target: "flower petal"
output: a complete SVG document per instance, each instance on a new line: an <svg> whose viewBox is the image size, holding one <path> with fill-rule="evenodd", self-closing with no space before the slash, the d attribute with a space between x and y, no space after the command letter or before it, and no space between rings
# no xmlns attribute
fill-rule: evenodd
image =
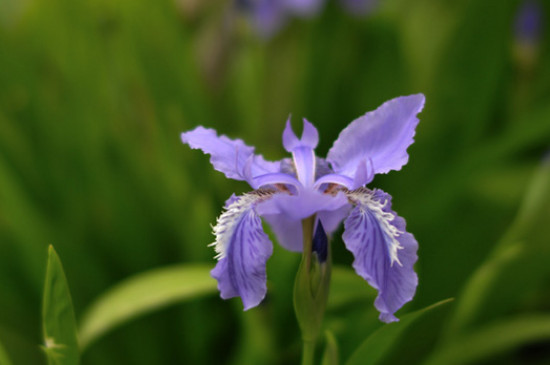
<svg viewBox="0 0 550 365"><path fill-rule="evenodd" d="M216 131L199 126L193 130L181 134L182 141L193 149L200 149L205 153L211 155L210 161L215 169L223 173L229 178L237 180L250 180L245 172L245 168L248 160L250 166L250 173L252 177L268 173L280 172L280 163L265 161L261 155L254 155L254 148L246 145L239 139L233 140L223 135L218 137Z"/></svg>
<svg viewBox="0 0 550 365"><path fill-rule="evenodd" d="M423 108L425 99L423 94L417 94L393 99L385 103L374 111L367 113L354 121L343 130L328 153L327 159L331 164L335 173L342 174L354 179L357 168L362 160L371 161L374 173L386 173L392 170L399 170L408 160L407 148L412 144L416 126L419 121L416 116Z"/></svg>
<svg viewBox="0 0 550 365"><path fill-rule="evenodd" d="M277 33L284 25L287 21L288 15L286 10L279 0L257 0L253 6L253 22L259 34L266 39L271 37Z"/></svg>
<svg viewBox="0 0 550 365"><path fill-rule="evenodd" d="M345 231L343 235L343 240L348 250L352 252L355 258L353 264L354 270L373 287L377 289L379 293L375 301L375 306L380 312L380 320L387 322L398 321L393 314L414 296L418 280L413 266L417 259L416 253L418 245L413 235L405 231L405 221L391 210L391 196L380 190L371 191L361 187L347 195L356 205L344 223Z"/></svg>
<svg viewBox="0 0 550 365"><path fill-rule="evenodd" d="M301 220L291 219L282 214L272 214L268 215L261 215L269 225L276 236L278 243L286 249L295 252L301 252L303 247L302 236L302 227Z"/></svg>
<svg viewBox="0 0 550 365"><path fill-rule="evenodd" d="M219 260L215 268L211 271L211 275L218 281L218 288L223 299L239 296L243 303L245 311L256 306L264 299L267 290L266 283L266 261L271 256L273 248L270 240L263 230L261 220L254 208L256 204L269 196L262 193L250 193L234 199L218 219L214 231L217 240L213 243Z"/></svg>
<svg viewBox="0 0 550 365"><path fill-rule="evenodd" d="M283 146L287 151L292 153L295 148L302 147L308 147L312 149L315 149L318 143L319 139L318 131L310 122L303 118L303 130L302 134L301 139L298 139L292 128L289 117L287 120L285 129L283 132Z"/></svg>
<svg viewBox="0 0 550 365"><path fill-rule="evenodd" d="M305 189L301 189L297 195L280 194L276 194L270 199L258 204L257 211L261 216L279 214L283 214L291 220L301 220L321 211L336 211L349 203L346 196L342 191L335 195L325 194L319 192L315 190Z"/></svg>

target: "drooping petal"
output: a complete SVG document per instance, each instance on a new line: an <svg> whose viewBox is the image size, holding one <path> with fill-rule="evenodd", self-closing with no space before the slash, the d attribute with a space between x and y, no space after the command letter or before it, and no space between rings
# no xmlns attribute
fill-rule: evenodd
<svg viewBox="0 0 550 365"><path fill-rule="evenodd" d="M387 322L398 321L393 314L414 296L418 280L413 266L417 259L417 251L418 245L413 235L405 231L405 221L391 210L391 196L380 190L371 191L363 187L347 194L356 205L344 223L345 231L343 235L343 240L348 250L352 252L355 259L353 263L354 270L373 287L378 290L378 295L375 301L375 306L380 312L380 320Z"/></svg>
<svg viewBox="0 0 550 365"><path fill-rule="evenodd" d="M425 99L423 94L418 94L396 98L388 101L374 111L369 112L354 121L343 130L328 153L327 159L331 164L334 171L339 174L343 174L353 179L355 178L356 171L362 160L371 162L374 173L386 173L392 170L399 170L408 160L407 148L412 144L416 126L419 121L416 116L423 108Z"/></svg>
<svg viewBox="0 0 550 365"><path fill-rule="evenodd" d="M244 309L247 310L258 305L264 298L267 290L266 283L266 263L273 250L271 242L263 230L261 220L255 211L255 206L264 199L269 198L269 194L253 192L234 199L218 219L213 231L217 239L213 244L217 253L218 262L215 268L211 271L211 275L218 281L218 288L223 299L239 296L243 303Z"/></svg>
<svg viewBox="0 0 550 365"><path fill-rule="evenodd" d="M242 140L238 139L233 140L223 135L218 137L216 131L199 126L193 130L181 134L182 141L194 149L200 149L206 154L211 155L210 161L215 169L223 173L229 178L237 180L250 180L245 172L245 168L248 160L251 178L263 174L278 172L280 169L280 162L271 162L264 160L262 156L258 155L254 155L254 148L246 145Z"/></svg>

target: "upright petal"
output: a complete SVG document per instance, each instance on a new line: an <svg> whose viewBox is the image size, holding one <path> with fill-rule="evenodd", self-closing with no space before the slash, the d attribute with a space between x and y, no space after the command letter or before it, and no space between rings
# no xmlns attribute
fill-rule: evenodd
<svg viewBox="0 0 550 365"><path fill-rule="evenodd" d="M398 321L393 314L414 296L418 280L413 266L417 259L416 253L418 245L413 235L405 231L405 221L391 210L391 197L380 190L371 191L363 187L349 193L348 196L356 205L344 223L345 231L343 235L343 239L347 249L353 253L355 259L353 265L356 272L361 276L373 287L378 290L378 295L375 301L375 306L380 312L380 320L387 322Z"/></svg>
<svg viewBox="0 0 550 365"><path fill-rule="evenodd" d="M354 180L358 166L363 161L371 161L374 173L386 173L392 170L399 170L408 160L407 148L412 144L416 126L419 121L416 116L423 108L425 99L423 94L417 94L393 99L385 103L377 109L355 120L342 131L329 152L327 158L336 173L346 175Z"/></svg>
<svg viewBox="0 0 550 365"><path fill-rule="evenodd" d="M292 153L295 148L302 147L308 147L315 150L319 140L318 130L310 122L303 118L303 130L301 138L299 140L294 132L291 125L289 116L287 120L285 128L283 132L283 146L287 151Z"/></svg>
<svg viewBox="0 0 550 365"><path fill-rule="evenodd" d="M256 204L269 196L258 193L249 193L235 199L227 207L225 211L218 219L214 231L217 240L213 243L219 260L215 268L211 271L211 275L218 281L218 288L223 299L239 296L243 303L245 311L256 306L264 299L267 290L266 283L266 262L273 252L272 243L262 229L261 219L256 213L254 208Z"/></svg>
<svg viewBox="0 0 550 365"><path fill-rule="evenodd" d="M254 155L254 148L246 145L239 139L233 140L223 135L218 137L216 131L199 126L193 130L181 134L182 141L194 149L200 149L206 154L211 155L210 161L215 169L223 173L229 178L237 180L246 180L262 174L278 172L280 169L280 163L265 161L261 155ZM248 160L251 177L245 173L245 168Z"/></svg>

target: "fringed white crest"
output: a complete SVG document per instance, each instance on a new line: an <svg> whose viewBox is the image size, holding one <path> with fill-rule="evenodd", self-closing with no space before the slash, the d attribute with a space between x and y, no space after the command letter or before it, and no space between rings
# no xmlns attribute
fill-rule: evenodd
<svg viewBox="0 0 550 365"><path fill-rule="evenodd" d="M255 205L260 202L270 197L274 193L271 191L261 190L257 190L245 194L236 198L233 202L224 208L224 212L217 218L216 225L212 227L215 240L209 246L214 246L215 252L218 254L214 257L218 260L225 258L229 243L237 225L244 215L252 212Z"/></svg>
<svg viewBox="0 0 550 365"><path fill-rule="evenodd" d="M377 200L375 197L375 192L366 188L360 188L347 193L349 199L359 207L361 214L367 214L367 211L374 215L387 239L386 240L388 250L390 258L390 265L392 266L395 261L399 266L403 266L398 257L398 250L403 249L403 247L398 240L399 236L405 232L398 230L396 226L391 223L396 218L393 213L384 211L384 209L389 202L387 199L382 202Z"/></svg>

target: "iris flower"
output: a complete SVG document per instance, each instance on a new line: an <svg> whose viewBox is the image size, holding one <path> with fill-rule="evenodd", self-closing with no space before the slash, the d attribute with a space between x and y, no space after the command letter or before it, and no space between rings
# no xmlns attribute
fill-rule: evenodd
<svg viewBox="0 0 550 365"><path fill-rule="evenodd" d="M238 4L243 8L250 12L255 27L262 36L268 38L275 34L286 22L289 18L294 16L303 17L311 17L318 13L327 0L239 0ZM375 6L376 0L341 0L342 6L351 13L361 15L370 11Z"/></svg>
<svg viewBox="0 0 550 365"><path fill-rule="evenodd" d="M289 251L302 251L302 220L315 216L316 230L323 229L329 236L343 220L344 226L343 240L347 249L354 255L353 269L379 292L374 304L380 313L380 321L389 322L398 320L393 314L414 296L418 280L413 266L417 259L417 241L405 228L405 220L392 211L390 195L381 190L367 188L375 174L398 170L408 162L407 148L412 144L418 120L416 116L422 109L425 99L422 93L393 99L353 121L341 132L325 159L317 157L314 151L318 143L318 132L312 124L304 119L301 139L296 136L288 119L282 138L284 148L293 156L276 162L267 161L260 155L254 154L254 148L246 145L240 140L217 135L216 131L200 126L181 135L183 142L210 155L212 166L231 179L246 181L254 190L240 196L233 195L227 200L224 211L213 228L215 239L214 245L218 261L211 274L218 282L218 288L223 299L240 297L246 311L258 305L266 295L266 263L273 250L272 243L262 227L262 218L270 225L281 245Z"/></svg>

